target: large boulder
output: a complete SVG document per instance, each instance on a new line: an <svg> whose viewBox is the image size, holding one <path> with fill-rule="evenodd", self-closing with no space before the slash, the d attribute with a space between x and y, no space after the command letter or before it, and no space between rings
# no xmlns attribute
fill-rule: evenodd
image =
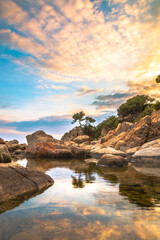
<svg viewBox="0 0 160 240"><path fill-rule="evenodd" d="M89 150L87 149L82 148L75 146L71 146L70 149L74 158L82 159L86 158L89 154Z"/></svg>
<svg viewBox="0 0 160 240"><path fill-rule="evenodd" d="M45 174L40 172L28 170L28 169L23 167L18 164L12 164L14 163L10 164L1 164L0 167L0 203L5 202L9 200L19 198L29 194L32 194L41 190L47 188L53 184L54 182L52 178Z"/></svg>
<svg viewBox="0 0 160 240"><path fill-rule="evenodd" d="M104 154L97 164L100 166L113 167L126 167L128 164L128 162L125 158L121 156L117 156L110 154Z"/></svg>
<svg viewBox="0 0 160 240"><path fill-rule="evenodd" d="M85 158L87 155L87 150L84 149L79 147L74 144L66 144L61 142L63 141L59 141L55 139L51 136L42 131L37 131L31 135L27 136L28 145L26 153L27 156L31 158L37 158L60 159L79 158Z"/></svg>
<svg viewBox="0 0 160 240"><path fill-rule="evenodd" d="M84 143L89 143L90 139L91 138L87 135L83 135L79 136L73 139L74 142L79 144Z"/></svg>
<svg viewBox="0 0 160 240"><path fill-rule="evenodd" d="M63 135L61 139L63 142L70 141L71 141L77 137L84 134L83 133L83 132L81 127L76 127L74 128L68 132Z"/></svg>
<svg viewBox="0 0 160 240"><path fill-rule="evenodd" d="M11 162L11 156L6 145L4 144L0 144L0 163L6 163Z"/></svg>
<svg viewBox="0 0 160 240"><path fill-rule="evenodd" d="M71 150L66 145L62 144L57 144L53 142L38 142L31 146L29 145L27 148L27 153L26 153L28 157L35 158L44 158L48 159L65 158L72 158L73 156Z"/></svg>
<svg viewBox="0 0 160 240"><path fill-rule="evenodd" d="M129 160L133 163L140 164L150 164L160 166L160 146L156 145L158 144L153 145L153 146L148 143L144 146L134 154L133 154L131 159ZM148 145L148 147L145 147L147 146Z"/></svg>
<svg viewBox="0 0 160 240"><path fill-rule="evenodd" d="M26 137L28 144L29 147L36 144L37 143L42 142L40 143L45 142L43 143L48 142L58 143L59 141L55 139L50 135L46 134L44 131L40 130L41 131L37 131L30 135L27 135Z"/></svg>
<svg viewBox="0 0 160 240"><path fill-rule="evenodd" d="M145 148L141 149L134 154L133 157L159 157L159 162L160 160L160 147L158 148L152 147L154 148L150 147L149 148Z"/></svg>
<svg viewBox="0 0 160 240"><path fill-rule="evenodd" d="M157 139L146 143L141 146L141 149L148 148L160 148L160 139Z"/></svg>

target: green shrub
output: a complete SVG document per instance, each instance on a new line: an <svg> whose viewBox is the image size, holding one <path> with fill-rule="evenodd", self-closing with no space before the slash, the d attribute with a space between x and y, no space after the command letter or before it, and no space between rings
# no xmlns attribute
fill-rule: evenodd
<svg viewBox="0 0 160 240"><path fill-rule="evenodd" d="M126 119L128 118L126 117L132 116L132 119L134 122L135 118L136 118L144 112L142 111L150 111L150 109L148 108L146 109L147 106L150 106L152 101L154 101L154 99L149 97L150 96L144 95L137 95L127 100L126 103L122 104L118 109L117 111L118 113L118 117L122 119L122 121Z"/></svg>
<svg viewBox="0 0 160 240"><path fill-rule="evenodd" d="M118 124L118 120L117 117L113 116L112 116L108 118L96 126L95 131L95 138L98 138L101 134L103 128L108 132L110 130L112 130L116 128Z"/></svg>
<svg viewBox="0 0 160 240"><path fill-rule="evenodd" d="M159 110L160 108L160 101L157 101L153 106L153 107L155 110Z"/></svg>

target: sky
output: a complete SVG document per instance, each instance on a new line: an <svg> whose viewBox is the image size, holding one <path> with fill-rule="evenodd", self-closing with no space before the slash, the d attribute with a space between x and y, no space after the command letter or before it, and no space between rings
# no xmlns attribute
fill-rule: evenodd
<svg viewBox="0 0 160 240"><path fill-rule="evenodd" d="M129 98L138 94L147 94L160 100L160 85L155 82L155 78L160 72L160 7L159 0L44 0L0 0L0 136L7 140L15 138L21 141L25 141L25 136L37 130L43 130L59 139L65 132L72 128L71 118L74 113L81 111L96 118L97 123L111 115L115 115L117 108Z"/></svg>

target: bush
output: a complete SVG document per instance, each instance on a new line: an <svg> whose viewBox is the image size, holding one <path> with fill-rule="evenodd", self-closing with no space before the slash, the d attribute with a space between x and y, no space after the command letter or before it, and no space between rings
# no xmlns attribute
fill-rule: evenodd
<svg viewBox="0 0 160 240"><path fill-rule="evenodd" d="M85 125L83 128L83 130L84 134L89 136L91 140L94 139L95 131L95 127L93 127L90 123L89 125Z"/></svg>
<svg viewBox="0 0 160 240"><path fill-rule="evenodd" d="M101 134L103 128L108 132L110 130L111 130L115 129L118 125L118 119L114 116L112 116L108 118L101 123L96 126L95 131L95 138L98 138Z"/></svg>
<svg viewBox="0 0 160 240"><path fill-rule="evenodd" d="M153 105L150 105L146 106L146 108L144 110L134 121L135 122L139 121L140 119L148 115L152 115L151 114L153 111Z"/></svg>
<svg viewBox="0 0 160 240"><path fill-rule="evenodd" d="M157 101L153 106L153 107L155 110L159 110L160 108L160 101Z"/></svg>
<svg viewBox="0 0 160 240"><path fill-rule="evenodd" d="M154 99L149 97L150 96L144 95L136 95L138 96L134 96L134 97L127 100L126 103L122 104L118 109L117 111L118 113L118 117L123 119L122 120L122 121L126 119L128 118L126 117L132 116L131 120L133 121L142 114L145 109L146 109L146 111L146 112L151 110L145 108L148 106L150 106L152 101L154 101Z"/></svg>

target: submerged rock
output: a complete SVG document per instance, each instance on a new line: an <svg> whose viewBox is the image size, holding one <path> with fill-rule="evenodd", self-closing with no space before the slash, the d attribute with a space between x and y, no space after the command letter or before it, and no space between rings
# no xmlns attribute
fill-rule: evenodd
<svg viewBox="0 0 160 240"><path fill-rule="evenodd" d="M43 189L47 188L53 184L54 182L52 178L45 174L37 171L32 171L19 165L20 164L16 164L10 163L12 164L1 164L0 167L0 203L2 203L12 199L14 199L27 195L32 194Z"/></svg>

